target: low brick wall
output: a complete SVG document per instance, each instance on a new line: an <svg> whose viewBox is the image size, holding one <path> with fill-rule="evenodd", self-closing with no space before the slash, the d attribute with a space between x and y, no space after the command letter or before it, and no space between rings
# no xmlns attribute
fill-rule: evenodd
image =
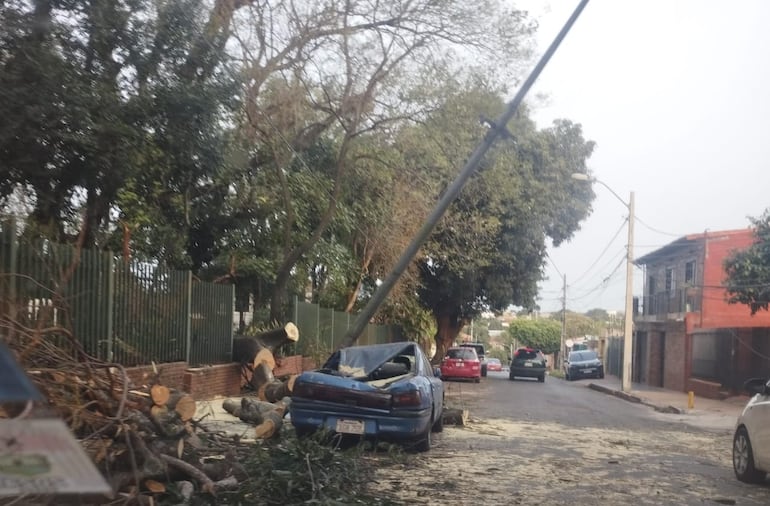
<svg viewBox="0 0 770 506"><path fill-rule="evenodd" d="M184 383L184 390L190 393L197 399L210 399L219 396L231 396L241 394L241 386L243 381L240 364L236 363L224 364L186 369Z"/></svg>
<svg viewBox="0 0 770 506"><path fill-rule="evenodd" d="M186 362L173 362L171 363L156 364L156 367L159 374L159 382L167 387L179 390L184 390L184 375L189 366ZM135 386L145 385L154 382L154 372L152 366L142 366L136 367L126 368L127 374Z"/></svg>
<svg viewBox="0 0 770 506"><path fill-rule="evenodd" d="M687 391L693 391L696 396L705 398L723 400L729 395L724 390L720 383L694 378L689 378L687 384Z"/></svg>
<svg viewBox="0 0 770 506"><path fill-rule="evenodd" d="M160 383L170 388L189 393L198 400L204 400L219 396L238 395L241 391L242 380L240 364L232 363L192 368L185 362L156 364ZM154 372L152 366L139 366L125 369L133 385L137 387L154 383Z"/></svg>

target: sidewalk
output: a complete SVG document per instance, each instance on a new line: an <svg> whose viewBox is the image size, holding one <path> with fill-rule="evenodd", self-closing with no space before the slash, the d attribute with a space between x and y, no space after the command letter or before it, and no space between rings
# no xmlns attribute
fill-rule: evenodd
<svg viewBox="0 0 770 506"><path fill-rule="evenodd" d="M597 391L616 396L630 402L639 403L649 406L661 413L672 415L673 419L692 425L709 429L732 430L749 397L744 395L732 397L722 400L718 400L695 397L693 409L688 409L688 393L680 392L651 386L643 384L633 383L630 392L623 392L620 377L606 375L604 379L591 380L587 387Z"/></svg>

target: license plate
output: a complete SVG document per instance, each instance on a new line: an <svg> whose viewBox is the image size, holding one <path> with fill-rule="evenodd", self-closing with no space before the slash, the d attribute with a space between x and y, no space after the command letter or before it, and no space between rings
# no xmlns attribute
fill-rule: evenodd
<svg viewBox="0 0 770 506"><path fill-rule="evenodd" d="M591 368L587 368L589 369L583 369L582 372L585 373L591 373L595 370Z"/></svg>
<svg viewBox="0 0 770 506"><path fill-rule="evenodd" d="M531 367L533 366L532 362L525 362L524 366L527 367Z"/></svg>
<svg viewBox="0 0 770 506"><path fill-rule="evenodd" d="M336 432L340 433L351 434L364 434L364 422L357 420L345 420L341 419L336 421Z"/></svg>

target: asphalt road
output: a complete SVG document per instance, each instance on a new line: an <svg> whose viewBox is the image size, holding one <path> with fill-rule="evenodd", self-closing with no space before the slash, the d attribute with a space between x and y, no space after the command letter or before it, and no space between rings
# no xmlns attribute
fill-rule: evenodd
<svg viewBox="0 0 770 506"><path fill-rule="evenodd" d="M448 407L469 409L470 421L466 427L448 427L434 438L434 446L429 453L409 455L405 463L382 468L374 487L385 496L409 504L552 504L645 504L700 505L705 504L770 505L770 481L761 486L745 485L734 478L730 458L732 431L702 429L676 421L675 415L660 414L646 406L634 404L587 388L588 380L568 382L548 377L545 383L523 379L509 382L506 373L493 372L479 383L446 382Z"/></svg>

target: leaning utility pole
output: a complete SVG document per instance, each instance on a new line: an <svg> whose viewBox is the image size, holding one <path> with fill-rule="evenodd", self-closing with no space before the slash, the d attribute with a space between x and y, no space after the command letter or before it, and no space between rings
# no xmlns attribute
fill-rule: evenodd
<svg viewBox="0 0 770 506"><path fill-rule="evenodd" d="M391 272L379 286L368 303L358 315L341 342L339 348L347 347L353 345L377 310L408 266L422 245L427 239L449 206L455 199L466 182L475 171L485 155L499 137L512 137L507 128L508 122L512 119L527 93L534 83L589 1L582 0L523 84L513 99L509 102L505 111L494 122L489 121L490 128L482 141L472 153L460 173L448 188L411 242L404 251Z"/></svg>
<svg viewBox="0 0 770 506"><path fill-rule="evenodd" d="M561 333L560 347L558 357L558 367L560 371L563 367L565 353L566 331L566 291L567 287L566 280L566 274L563 275L562 300L562 310Z"/></svg>

